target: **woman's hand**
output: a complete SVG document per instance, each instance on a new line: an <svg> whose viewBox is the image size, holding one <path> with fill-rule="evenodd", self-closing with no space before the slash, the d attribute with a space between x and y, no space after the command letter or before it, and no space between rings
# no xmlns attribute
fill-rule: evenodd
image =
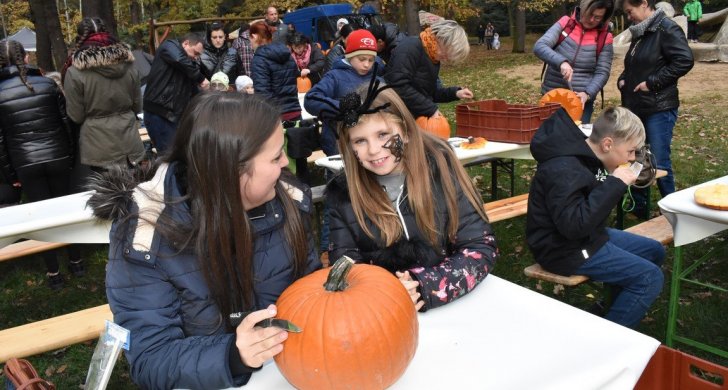
<svg viewBox="0 0 728 390"><path fill-rule="evenodd" d="M433 119L435 119L443 116L441 112L438 110L430 117Z"/></svg>
<svg viewBox="0 0 728 390"><path fill-rule="evenodd" d="M12 187L17 188L21 188L22 186L20 181L15 181L17 182L12 183Z"/></svg>
<svg viewBox="0 0 728 390"><path fill-rule="evenodd" d="M206 77L200 84L200 88L204 90L205 90L209 89L210 85L210 83L208 79Z"/></svg>
<svg viewBox="0 0 728 390"><path fill-rule="evenodd" d="M641 91L645 92L649 92L650 91L646 84L646 81L643 81L635 87L633 92Z"/></svg>
<svg viewBox="0 0 728 390"><path fill-rule="evenodd" d="M618 83L618 89L620 89L624 86L625 82L624 80L619 80Z"/></svg>
<svg viewBox="0 0 728 390"><path fill-rule="evenodd" d="M276 327L271 327L265 328L255 327L255 324L265 319L274 317L278 311L274 305L269 305L267 309L256 311L246 316L241 323L236 329L236 339L235 343L240 355L242 362L249 367L254 368L260 367L266 361L270 359L282 351L283 347L282 343L289 337L286 331Z"/></svg>
<svg viewBox="0 0 728 390"><path fill-rule="evenodd" d="M414 304L417 311L424 305L424 301L420 299L421 294L417 290L418 285L419 287L419 282L413 280L410 275L408 271L403 272L396 272L395 274L400 281L408 292Z"/></svg>
<svg viewBox="0 0 728 390"><path fill-rule="evenodd" d="M560 70L563 77L567 82L571 82L573 74L573 69L569 63L565 61L560 65Z"/></svg>
<svg viewBox="0 0 728 390"><path fill-rule="evenodd" d="M580 98L582 105L583 108L588 100L589 96L584 92L577 92L576 95Z"/></svg>
<svg viewBox="0 0 728 390"><path fill-rule="evenodd" d="M310 74L310 70L308 69L302 69L300 73L301 75L301 77L305 77L309 75Z"/></svg>
<svg viewBox="0 0 728 390"><path fill-rule="evenodd" d="M472 99L474 96L473 92L468 88L466 87L458 90L456 93L457 98L462 100L463 99Z"/></svg>

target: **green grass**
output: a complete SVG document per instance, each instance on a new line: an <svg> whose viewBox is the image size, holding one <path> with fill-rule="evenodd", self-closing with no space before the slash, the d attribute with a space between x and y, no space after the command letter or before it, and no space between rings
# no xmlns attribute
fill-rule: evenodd
<svg viewBox="0 0 728 390"><path fill-rule="evenodd" d="M89 273L83 278L67 278L67 287L59 293L51 292L45 285L44 267L39 256L0 262L0 329L7 328L105 303L104 278L107 247L98 245L84 246L84 256L89 264ZM673 157L678 188L685 188L728 174L728 144L722 127L728 122L728 104L715 94L708 93L698 99L683 99L673 141ZM445 85L464 85L470 87L478 100L497 98L513 103L535 103L540 96L538 88L499 75L495 70L512 68L519 65L539 63L532 54L511 54L507 38L500 51L488 51L474 46L467 64L457 68L444 67L441 76ZM498 276L551 297L562 300L581 308L587 308L602 294L589 285L570 289L568 297L551 283L540 283L523 276L523 268L533 262L524 240L525 216L499 222L494 224L502 256L493 273ZM686 287L681 301L679 327L681 333L728 349L728 334L723 315L728 312L728 294L713 292L709 294L703 288ZM42 374L63 389L76 389L84 382L95 342L76 345L57 351L31 357L31 361ZM637 330L664 342L670 282L666 283L663 292ZM697 277L728 288L728 249L724 248L698 269ZM516 194L525 193L536 164L526 161L516 161ZM109 386L110 390L134 387L129 380L128 365L122 355L116 366ZM724 242L728 235L723 233L697 244L685 247L687 261ZM490 168L474 167L470 172L484 196L490 195ZM678 349L728 367L728 360L677 344ZM499 196L508 196L508 184L504 173L499 179ZM454 103L441 105L441 110L454 123ZM664 270L668 282L671 274L672 254L671 249ZM608 104L618 104L619 96L606 96ZM540 76L528 74L520 76L527 81ZM627 218L627 226L637 223L635 219ZM659 198L653 191L654 201Z"/></svg>

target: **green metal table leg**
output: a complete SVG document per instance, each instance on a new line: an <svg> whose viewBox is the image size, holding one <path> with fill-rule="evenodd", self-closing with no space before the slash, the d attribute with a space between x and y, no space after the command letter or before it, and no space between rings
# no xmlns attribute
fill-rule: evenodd
<svg viewBox="0 0 728 390"><path fill-rule="evenodd" d="M671 284L667 327L666 344L668 347L672 347L676 328L677 315L679 304L680 284L682 269L682 247L679 246L674 249L674 261L671 280Z"/></svg>

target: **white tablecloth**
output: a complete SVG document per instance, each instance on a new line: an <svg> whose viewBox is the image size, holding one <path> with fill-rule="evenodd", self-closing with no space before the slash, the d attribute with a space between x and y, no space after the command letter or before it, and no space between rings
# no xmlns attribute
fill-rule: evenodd
<svg viewBox="0 0 728 390"><path fill-rule="evenodd" d="M658 202L659 207L673 227L674 235L674 245L679 246L686 245L700 240L718 232L728 229L728 211L715 210L698 205L694 200L694 193L697 188L704 185L718 183L724 183L728 184L728 175L705 183L670 194Z"/></svg>
<svg viewBox="0 0 728 390"><path fill-rule="evenodd" d="M584 389L632 389L660 343L654 339L491 275L470 294L443 307L419 314L420 329L418 349L413 360L402 377L393 385L392 389L456 389L460 388L545 390ZM271 360L242 389L279 389L292 388Z"/></svg>
<svg viewBox="0 0 728 390"><path fill-rule="evenodd" d="M476 149L464 149L456 146L454 149L459 160L464 164L481 157L491 157L515 159L532 159L529 148L529 144L523 144L505 143L489 141L484 148ZM344 168L340 155L321 158L316 160L315 164L329 169L335 172L337 172Z"/></svg>
<svg viewBox="0 0 728 390"><path fill-rule="evenodd" d="M61 197L53 198L43 201L29 203L0 209L0 248L10 244L22 238L50 242L77 243L109 243L109 237L110 223L99 223L93 216L91 210L84 207L91 193L85 192Z"/></svg>

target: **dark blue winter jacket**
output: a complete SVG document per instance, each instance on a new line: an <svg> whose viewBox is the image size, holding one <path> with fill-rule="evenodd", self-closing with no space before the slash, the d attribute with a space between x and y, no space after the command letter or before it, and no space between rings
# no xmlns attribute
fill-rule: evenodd
<svg viewBox="0 0 728 390"><path fill-rule="evenodd" d="M300 74L287 46L279 43L272 43L256 48L251 64L251 72L255 93L263 95L267 100L272 101L283 113L302 111L299 103L296 78Z"/></svg>
<svg viewBox="0 0 728 390"><path fill-rule="evenodd" d="M187 202L169 202L181 196L175 163L161 165L152 179L136 186L121 185L113 177L107 180L106 188L98 187L96 195L107 199L95 199L95 216L113 220L106 277L107 296L116 323L131 331L130 350L125 352L131 368L131 378L139 387L153 389L209 389L241 386L249 381L251 368L240 374L242 362L235 344L235 333L226 333L227 313L221 313L212 298L198 258L191 250L176 251L154 228L142 220L155 221L160 212L168 215L180 224L192 224L193 220ZM275 302L282 291L294 281L290 248L284 236L285 213L279 201L275 199L248 212L254 229L255 311ZM293 199L303 199L298 203L301 213L308 214L312 209L310 190L293 187L289 191L299 191ZM309 253L306 274L320 267L320 263L314 253L313 236L309 231ZM136 216L127 221L123 214ZM154 199L166 199L166 204Z"/></svg>

